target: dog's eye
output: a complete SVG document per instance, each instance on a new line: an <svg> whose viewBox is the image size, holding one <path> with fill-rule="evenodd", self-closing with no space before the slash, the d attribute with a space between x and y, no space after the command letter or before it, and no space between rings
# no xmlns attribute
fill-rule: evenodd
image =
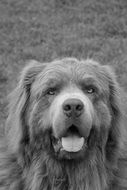
<svg viewBox="0 0 127 190"><path fill-rule="evenodd" d="M49 95L55 95L56 93L56 89L55 88L51 88L47 90L46 94Z"/></svg>
<svg viewBox="0 0 127 190"><path fill-rule="evenodd" d="M95 93L95 88L91 86L87 86L89 87L86 87L86 91L88 94L92 94Z"/></svg>

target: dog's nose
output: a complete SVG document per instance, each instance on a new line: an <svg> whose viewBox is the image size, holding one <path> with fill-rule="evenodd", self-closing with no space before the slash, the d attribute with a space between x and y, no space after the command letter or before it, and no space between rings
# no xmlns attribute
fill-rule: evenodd
<svg viewBox="0 0 127 190"><path fill-rule="evenodd" d="M65 100L65 102L63 104L63 110L64 114L68 117L78 117L82 114L84 110L84 106L83 102L79 99L71 98L73 99L69 99Z"/></svg>

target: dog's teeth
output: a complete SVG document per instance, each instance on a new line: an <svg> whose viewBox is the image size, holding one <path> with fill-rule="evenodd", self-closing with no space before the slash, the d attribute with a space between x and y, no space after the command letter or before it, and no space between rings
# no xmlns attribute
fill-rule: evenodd
<svg viewBox="0 0 127 190"><path fill-rule="evenodd" d="M67 137L62 137L62 145L64 150L70 152L77 152L81 150L83 146L84 142L84 138L82 136L81 138L77 136L69 136Z"/></svg>

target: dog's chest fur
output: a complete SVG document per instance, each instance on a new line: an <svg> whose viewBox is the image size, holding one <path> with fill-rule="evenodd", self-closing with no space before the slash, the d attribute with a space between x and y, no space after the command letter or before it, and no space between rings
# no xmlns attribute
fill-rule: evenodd
<svg viewBox="0 0 127 190"><path fill-rule="evenodd" d="M48 157L46 159L46 156L42 157L40 155L40 158L34 160L29 171L26 175L26 187L31 190L107 190L108 188L109 183L108 178L110 174L106 172L108 171L103 163L101 163L101 168L99 167L100 163L98 163L94 160L90 162L86 163L85 162L81 163L74 163L70 161L70 164L66 162L61 163ZM102 162L102 160L99 160L99 162Z"/></svg>

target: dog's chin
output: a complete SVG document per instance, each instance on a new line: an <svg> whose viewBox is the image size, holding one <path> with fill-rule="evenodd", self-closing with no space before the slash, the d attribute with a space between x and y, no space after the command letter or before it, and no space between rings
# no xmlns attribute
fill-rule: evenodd
<svg viewBox="0 0 127 190"><path fill-rule="evenodd" d="M80 160L84 158L87 150L87 138L80 135L77 130L68 130L65 135L59 138L55 138L52 134L52 144L55 155L56 158L60 160L77 160L81 159Z"/></svg>

